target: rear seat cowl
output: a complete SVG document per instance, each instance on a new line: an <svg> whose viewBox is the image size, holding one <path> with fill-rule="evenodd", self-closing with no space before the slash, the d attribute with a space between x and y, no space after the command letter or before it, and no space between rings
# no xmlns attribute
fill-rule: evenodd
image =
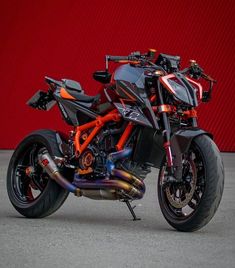
<svg viewBox="0 0 235 268"><path fill-rule="evenodd" d="M83 92L82 88L79 82L73 80L67 79L62 79L63 82L65 87L69 89L75 90L79 92Z"/></svg>

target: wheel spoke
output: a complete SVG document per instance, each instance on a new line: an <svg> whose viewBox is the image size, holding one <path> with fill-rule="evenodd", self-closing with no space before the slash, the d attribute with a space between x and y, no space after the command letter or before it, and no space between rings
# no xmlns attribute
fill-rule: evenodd
<svg viewBox="0 0 235 268"><path fill-rule="evenodd" d="M37 163L37 153L40 148L39 144L33 144L26 149L19 159L15 169L15 178L13 184L14 189L17 197L19 201L25 203L29 203L33 201L41 195L45 188L47 182L42 175L42 171L41 167Z"/></svg>
<svg viewBox="0 0 235 268"><path fill-rule="evenodd" d="M44 188L43 187L37 180L35 177L32 177L32 181L38 189L42 192Z"/></svg>
<svg viewBox="0 0 235 268"><path fill-rule="evenodd" d="M197 202L195 203L199 203L200 199L200 197L196 190L195 191L193 195L193 199Z"/></svg>
<svg viewBox="0 0 235 268"><path fill-rule="evenodd" d="M182 216L183 215L182 210L182 208L177 208L179 209L175 209L175 213L180 216Z"/></svg>
<svg viewBox="0 0 235 268"><path fill-rule="evenodd" d="M188 206L194 210L195 210L197 206L196 207L196 203L195 205L191 200L188 204Z"/></svg>
<svg viewBox="0 0 235 268"><path fill-rule="evenodd" d="M26 195L27 200L29 201L33 201L34 199L30 186L30 184L27 188Z"/></svg>
<svg viewBox="0 0 235 268"><path fill-rule="evenodd" d="M34 144L32 150L30 151L29 158L29 165L35 168L36 164L35 166L36 162L36 158L37 144Z"/></svg>

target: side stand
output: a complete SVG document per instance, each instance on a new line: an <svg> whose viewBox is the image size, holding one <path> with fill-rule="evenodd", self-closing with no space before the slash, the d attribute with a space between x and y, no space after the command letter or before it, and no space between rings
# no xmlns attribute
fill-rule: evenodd
<svg viewBox="0 0 235 268"><path fill-rule="evenodd" d="M137 218L136 213L135 215L134 208L137 206L132 207L129 201L127 200L123 201L125 202L129 210L133 217L133 221L140 220L141 220L141 218Z"/></svg>

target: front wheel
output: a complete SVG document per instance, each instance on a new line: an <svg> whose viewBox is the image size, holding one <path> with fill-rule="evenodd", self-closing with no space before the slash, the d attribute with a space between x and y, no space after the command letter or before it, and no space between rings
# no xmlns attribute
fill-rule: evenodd
<svg viewBox="0 0 235 268"><path fill-rule="evenodd" d="M197 137L193 140L188 152L183 155L182 164L183 169L182 176L182 182L177 184L173 183L166 186L164 182L167 175L165 160L160 169L158 183L158 197L161 210L168 223L176 229L180 231L184 231L188 232L198 230L207 224L213 217L218 207L222 197L224 182L224 169L222 160L218 149L214 142L206 135L202 135Z"/></svg>

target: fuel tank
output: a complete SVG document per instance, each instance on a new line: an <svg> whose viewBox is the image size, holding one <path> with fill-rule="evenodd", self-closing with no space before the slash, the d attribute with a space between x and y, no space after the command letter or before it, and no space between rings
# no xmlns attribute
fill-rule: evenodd
<svg viewBox="0 0 235 268"><path fill-rule="evenodd" d="M150 72L150 68L146 68L129 64L125 64L118 67L114 73L113 79L116 85L114 90L117 96L118 96L116 100L112 100L113 103L125 120L130 121L143 126L152 128L159 129L159 126L154 113L151 106L148 96L145 83L146 79L146 75ZM112 98L109 96L111 101ZM109 93L106 91L108 95Z"/></svg>

